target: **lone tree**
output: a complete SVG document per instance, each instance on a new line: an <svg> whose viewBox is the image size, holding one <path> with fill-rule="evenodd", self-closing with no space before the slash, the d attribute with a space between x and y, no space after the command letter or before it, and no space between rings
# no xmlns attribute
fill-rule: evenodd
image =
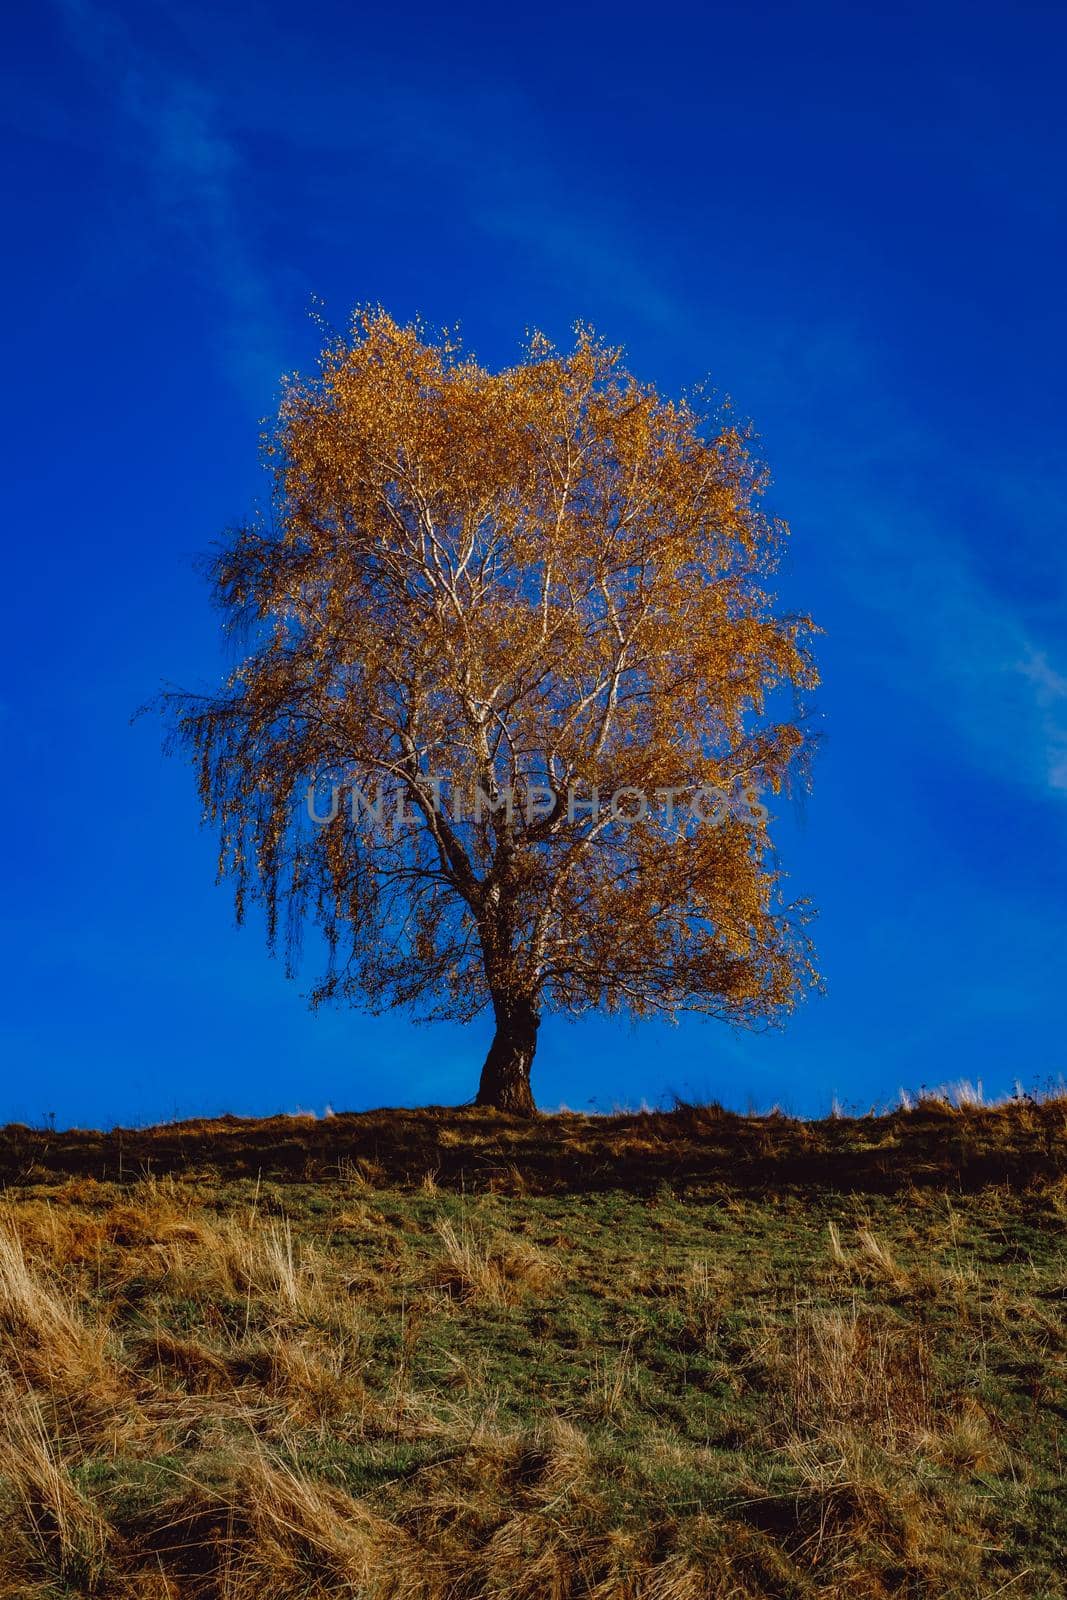
<svg viewBox="0 0 1067 1600"><path fill-rule="evenodd" d="M804 904L785 906L760 793L783 788L805 747L799 693L815 685L808 619L776 615L765 585L785 529L759 508L766 477L748 432L638 384L613 350L582 328L567 355L536 335L515 367L493 374L444 338L371 311L325 347L317 377L286 379L279 419L264 443L275 484L272 515L231 532L211 564L214 592L231 626L248 627L252 651L215 696L168 696L178 739L195 757L206 814L221 830L220 873L234 878L238 919L250 899L263 903L272 947L282 930L290 972L305 921L321 928L330 957L311 998L414 1008L427 1018L469 1019L491 1005L496 1024L476 1103L531 1114L530 1071L542 1009L702 1013L749 1024L780 1018L814 977Z"/></svg>

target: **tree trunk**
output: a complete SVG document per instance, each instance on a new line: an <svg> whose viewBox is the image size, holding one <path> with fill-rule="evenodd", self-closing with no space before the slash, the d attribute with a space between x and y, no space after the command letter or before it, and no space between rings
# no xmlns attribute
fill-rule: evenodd
<svg viewBox="0 0 1067 1600"><path fill-rule="evenodd" d="M482 1070L476 1105L530 1117L536 1112L530 1085L530 1074L540 1017L533 1002L525 997L494 996L496 1031Z"/></svg>

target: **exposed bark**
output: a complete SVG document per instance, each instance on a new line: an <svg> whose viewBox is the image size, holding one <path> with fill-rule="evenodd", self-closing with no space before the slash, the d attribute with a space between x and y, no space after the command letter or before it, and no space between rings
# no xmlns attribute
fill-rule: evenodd
<svg viewBox="0 0 1067 1600"><path fill-rule="evenodd" d="M532 1116L536 1111L530 1084L530 1075L540 1018L534 1003L528 998L509 995L494 995L496 1031L482 1070L476 1104L519 1115Z"/></svg>

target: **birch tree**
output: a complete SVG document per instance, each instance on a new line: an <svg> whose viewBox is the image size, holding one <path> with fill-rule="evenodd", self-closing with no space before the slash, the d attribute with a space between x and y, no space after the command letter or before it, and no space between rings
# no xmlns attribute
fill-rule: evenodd
<svg viewBox="0 0 1067 1600"><path fill-rule="evenodd" d="M526 1115L534 1110L529 1074L544 1011L677 1015L688 1010L747 1025L782 1019L815 977L805 903L788 904L771 837L770 801L800 772L806 745L802 696L816 684L809 619L779 614L767 585L787 530L761 507L767 478L749 430L637 382L615 351L582 327L566 353L535 335L513 367L492 373L445 337L371 311L326 346L315 375L285 379L281 410L264 443L274 488L271 513L229 533L212 560L213 591L226 620L252 647L216 695L170 697L176 735L195 760L205 813L220 833L220 872L233 880L239 919L252 901L265 907L268 938L295 965L304 928L314 927L323 955L311 1000L408 1007L423 1018L469 1019L490 1007L495 1028L476 1103Z"/></svg>

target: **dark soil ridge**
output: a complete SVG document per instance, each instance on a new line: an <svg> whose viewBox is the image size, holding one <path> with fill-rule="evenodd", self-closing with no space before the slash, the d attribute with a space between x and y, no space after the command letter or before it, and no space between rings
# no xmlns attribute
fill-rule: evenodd
<svg viewBox="0 0 1067 1600"><path fill-rule="evenodd" d="M444 1108L379 1110L317 1118L297 1116L251 1119L229 1116L110 1131L35 1129L17 1123L0 1128L0 1184L44 1185L75 1176L128 1183L147 1176L254 1178L313 1183L347 1179L375 1188L410 1188L430 1177L443 1188L535 1193L617 1190L652 1194L665 1183L677 1191L724 1186L733 1190L808 1189L894 1193L912 1186L970 1190L997 1184L1018 1188L1067 1174L1067 1098L1039 1103L1024 1099L993 1107L955 1107L933 1099L886 1115L804 1121L783 1115L742 1116L711 1105L601 1116L561 1113L522 1119L484 1110Z"/></svg>

